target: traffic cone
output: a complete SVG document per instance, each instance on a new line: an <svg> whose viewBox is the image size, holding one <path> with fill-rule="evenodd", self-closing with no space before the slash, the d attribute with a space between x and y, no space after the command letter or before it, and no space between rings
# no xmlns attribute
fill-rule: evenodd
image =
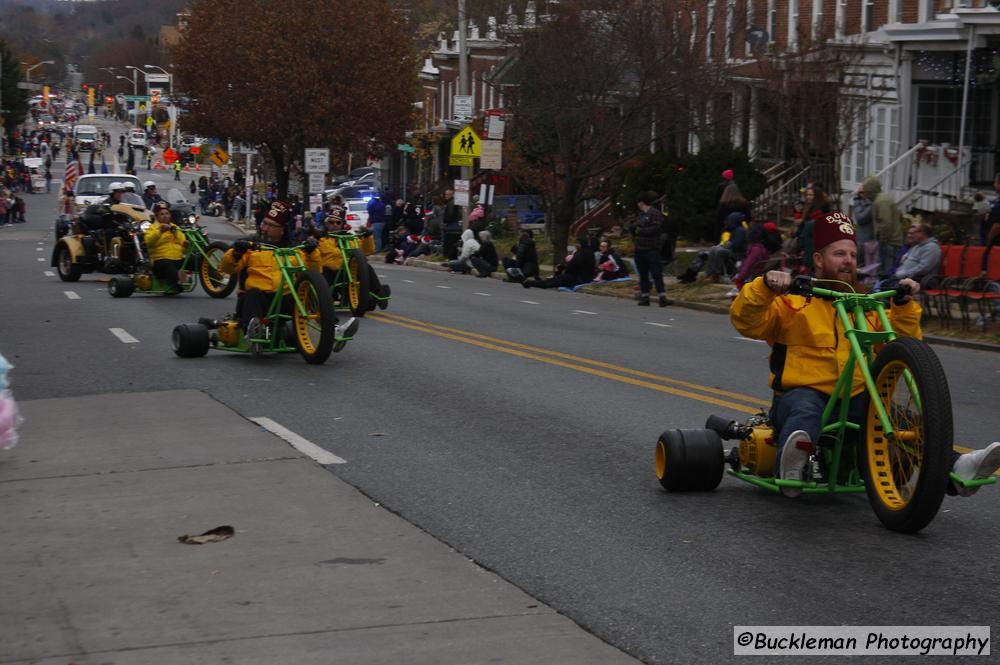
<svg viewBox="0 0 1000 665"><path fill-rule="evenodd" d="M200 171L200 168L198 163L196 161L195 166L195 171Z"/></svg>

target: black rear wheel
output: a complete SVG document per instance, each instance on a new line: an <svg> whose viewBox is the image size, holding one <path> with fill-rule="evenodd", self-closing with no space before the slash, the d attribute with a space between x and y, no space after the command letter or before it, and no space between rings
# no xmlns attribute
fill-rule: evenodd
<svg viewBox="0 0 1000 665"><path fill-rule="evenodd" d="M950 393L944 371L936 355L924 342L903 336L888 344L877 356L871 370L879 397L894 432L892 438L885 435L874 401L870 401L866 417L864 448L861 467L869 500L880 521L890 530L913 533L923 528L933 520L943 500L949 478L953 426Z"/></svg>
<svg viewBox="0 0 1000 665"><path fill-rule="evenodd" d="M199 275L203 289L208 295L214 298L226 298L236 288L237 280L229 275L218 270L218 266L229 247L226 243L219 241L212 241L206 249L204 257L200 259L198 267Z"/></svg>
<svg viewBox="0 0 1000 665"><path fill-rule="evenodd" d="M132 278L126 275L113 275L108 283L108 291L111 296L117 298L127 298L135 291L135 284Z"/></svg>
<svg viewBox="0 0 1000 665"><path fill-rule="evenodd" d="M187 358L204 356L210 348L210 338L208 328L201 324L180 324L174 328L172 335L173 348L176 355Z"/></svg>
<svg viewBox="0 0 1000 665"><path fill-rule="evenodd" d="M335 338L337 317L329 288L324 278L314 271L308 270L300 274L296 286L296 294L303 307L296 306L292 320L295 330L296 345L300 354L308 364L322 364L327 360L333 349Z"/></svg>
<svg viewBox="0 0 1000 665"><path fill-rule="evenodd" d="M655 454L655 473L662 487L669 491L713 491L721 481L724 469L724 457L721 439L715 431L704 429L697 430L667 430L658 438Z"/></svg>
<svg viewBox="0 0 1000 665"><path fill-rule="evenodd" d="M79 267L74 262L69 248L65 243L61 243L56 250L56 261L57 272L61 280L65 282L74 282L78 281L82 273Z"/></svg>

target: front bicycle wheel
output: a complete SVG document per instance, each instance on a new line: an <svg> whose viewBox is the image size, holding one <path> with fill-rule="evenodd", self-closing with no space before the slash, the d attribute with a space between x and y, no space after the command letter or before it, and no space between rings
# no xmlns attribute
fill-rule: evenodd
<svg viewBox="0 0 1000 665"><path fill-rule="evenodd" d="M879 397L893 431L893 437L885 436L874 400L869 402L865 426L865 446L861 465L869 501L881 522L891 530L910 533L919 531L933 520L942 503L949 477L953 427L950 393L944 371L936 355L924 342L911 338L901 337L891 342L878 354L872 367L872 374Z"/></svg>
<svg viewBox="0 0 1000 665"><path fill-rule="evenodd" d="M368 265L365 255L358 249L352 249L345 258L347 270L351 273L351 281L346 287L347 292L346 303L355 317L362 317L369 310L370 288L370 277L368 271Z"/></svg>
<svg viewBox="0 0 1000 665"><path fill-rule="evenodd" d="M229 247L226 243L219 241L212 241L205 249L205 255L198 263L198 271L203 289L212 298L225 298L236 288L237 280L229 275L218 270L218 266Z"/></svg>
<svg viewBox="0 0 1000 665"><path fill-rule="evenodd" d="M323 277L310 269L301 273L296 285L296 294L301 304L295 308L292 320L295 332L296 345L300 354L308 364L323 364L332 352L335 340L337 318L329 289Z"/></svg>

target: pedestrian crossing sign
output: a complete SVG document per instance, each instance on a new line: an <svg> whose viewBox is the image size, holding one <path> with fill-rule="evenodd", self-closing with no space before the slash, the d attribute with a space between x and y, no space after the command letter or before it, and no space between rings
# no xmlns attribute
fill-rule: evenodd
<svg viewBox="0 0 1000 665"><path fill-rule="evenodd" d="M466 126L457 134L453 138L451 142L451 156L456 157L479 158L481 155L481 142L480 138L470 126Z"/></svg>

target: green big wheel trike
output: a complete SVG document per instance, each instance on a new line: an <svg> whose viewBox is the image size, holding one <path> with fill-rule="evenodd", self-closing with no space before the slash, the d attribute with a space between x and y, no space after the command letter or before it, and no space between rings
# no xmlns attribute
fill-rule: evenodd
<svg viewBox="0 0 1000 665"><path fill-rule="evenodd" d="M257 243L252 249L273 252L281 274L282 284L288 291L287 296L280 288L275 292L267 313L253 332L243 330L234 314L217 321L202 319L197 324L182 324L175 327L172 334L173 351L180 357L202 357L211 349L257 355L268 352L277 353L298 352L308 364L323 364L330 354L341 350L357 331L357 320L353 319L343 326L337 326L337 317L329 289L323 277L303 264L299 255L300 247L286 248ZM291 315L282 310L286 297L290 297L292 302Z"/></svg>
<svg viewBox="0 0 1000 665"><path fill-rule="evenodd" d="M347 232L331 232L326 235L336 241L343 259L340 268L336 271L329 289L338 310L350 310L353 316L362 317L367 312L377 308L385 310L391 298L391 292L388 285L382 285L377 293L373 288L371 270L361 246L361 238L353 233ZM370 232L365 238L370 238Z"/></svg>
<svg viewBox="0 0 1000 665"><path fill-rule="evenodd" d="M181 292L191 292L200 280L204 292L214 298L225 298L236 288L236 281L218 270L218 266L228 248L226 243L219 241L210 241L205 227L200 226L193 215L176 226L184 234L188 244L179 271ZM130 297L134 292L169 295L175 292L169 286L153 274L150 263L146 258L145 247L141 246L143 260L138 266L138 271L130 275L114 275L108 283L108 292L112 297L121 298ZM139 228L140 236L148 227L150 222L144 222Z"/></svg>
<svg viewBox="0 0 1000 665"><path fill-rule="evenodd" d="M941 506L949 480L966 487L995 483L995 478L967 481L950 472L953 429L951 402L947 379L937 356L926 343L913 338L896 336L886 314L884 301L903 292L895 289L868 294L843 292L816 287L814 278L804 276L795 278L790 293L830 300L852 350L822 416L820 438L801 481L777 478L776 441L767 413L758 414L741 423L716 416L709 417L705 429L665 431L658 439L655 452L655 472L660 483L667 491L712 490L720 484L726 465L731 476L776 493L783 487L799 487L803 493L865 493L879 520L892 531L917 532L931 522ZM851 388L856 366L864 378L867 399L864 422L851 422L848 417ZM875 312L883 330L870 330L865 312ZM721 442L726 439L740 442L726 454Z"/></svg>

